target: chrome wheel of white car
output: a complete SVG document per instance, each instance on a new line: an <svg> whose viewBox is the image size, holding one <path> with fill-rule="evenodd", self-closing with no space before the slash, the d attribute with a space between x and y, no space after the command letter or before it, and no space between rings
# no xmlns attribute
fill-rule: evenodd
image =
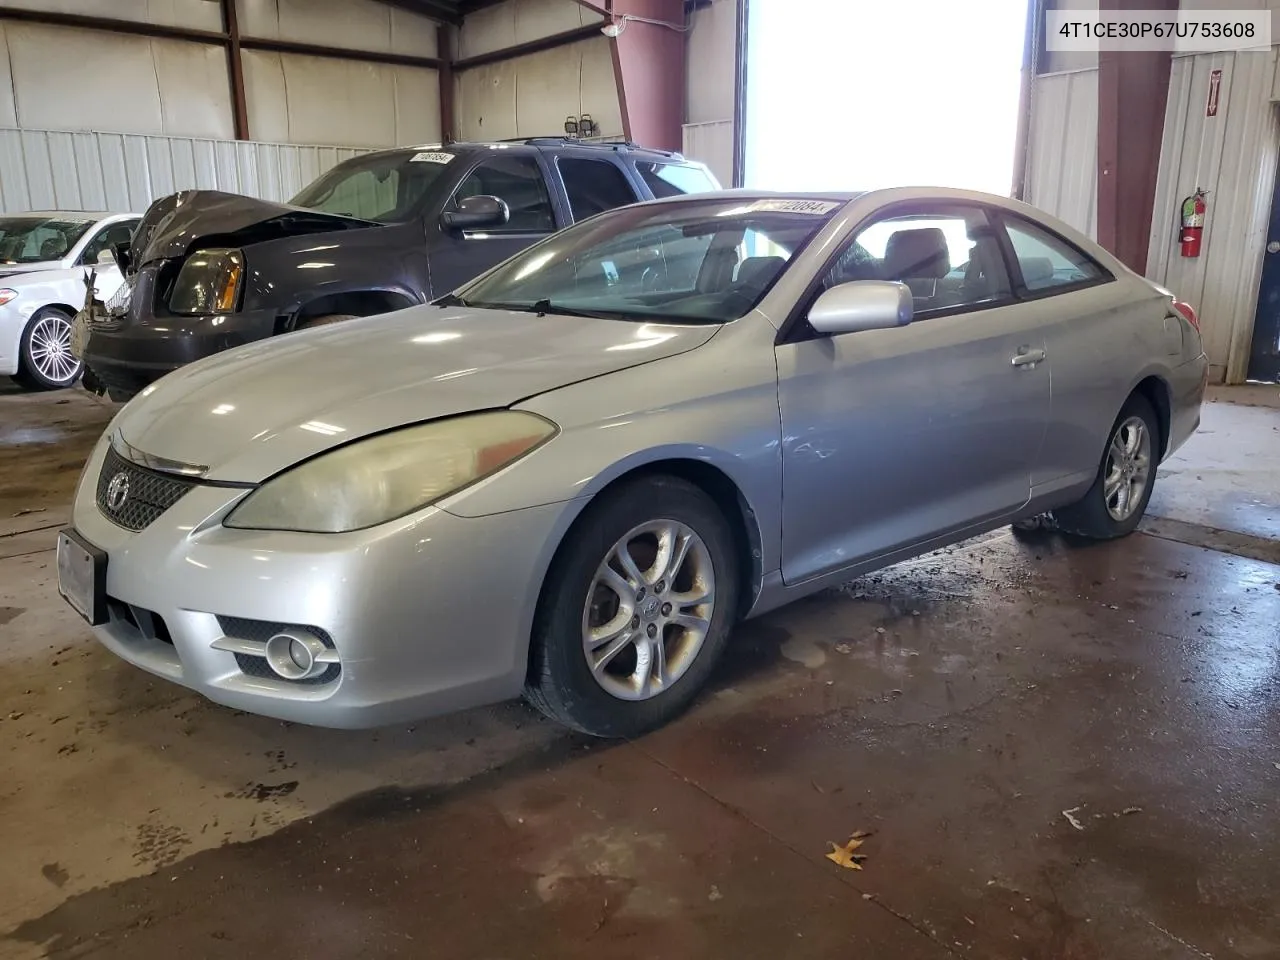
<svg viewBox="0 0 1280 960"><path fill-rule="evenodd" d="M658 695L686 673L703 647L715 608L715 572L707 546L695 531L679 521L664 519L637 526L618 540L597 570L583 612L582 629L584 652L595 680L610 694L623 700L643 700Z"/></svg>
<svg viewBox="0 0 1280 960"><path fill-rule="evenodd" d="M724 513L703 489L675 476L657 475L636 479L605 493L586 510L566 537L546 578L532 639L526 697L547 716L596 736L630 737L667 722L689 704L712 671L737 615L739 547Z"/></svg>
<svg viewBox="0 0 1280 960"><path fill-rule="evenodd" d="M81 374L84 365L71 352L72 318L61 310L49 307L37 312L24 331L21 346L23 383L41 389L56 389L71 386Z"/></svg>

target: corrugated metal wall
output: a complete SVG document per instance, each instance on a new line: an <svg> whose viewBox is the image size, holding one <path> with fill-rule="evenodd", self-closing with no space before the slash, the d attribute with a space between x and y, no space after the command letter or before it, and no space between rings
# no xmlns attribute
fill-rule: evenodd
<svg viewBox="0 0 1280 960"><path fill-rule="evenodd" d="M1098 74L1096 68L1037 76L1033 89L1032 115L1027 154L1026 200L1092 237L1096 237Z"/></svg>
<svg viewBox="0 0 1280 960"><path fill-rule="evenodd" d="M1280 139L1272 93L1277 51L1265 53L1207 54L1174 58L1173 62L1148 259L1148 275L1193 304L1198 310L1213 377L1241 383L1246 371ZM1181 258L1177 246L1179 204L1199 186L1209 191L1202 257ZM1219 107L1216 117L1205 116L1211 70L1222 70Z"/></svg>
<svg viewBox="0 0 1280 960"><path fill-rule="evenodd" d="M274 200L287 200L318 175L340 161L366 151L360 149L101 133L73 133L0 128L0 212L57 208L142 212L154 198L187 188L219 189Z"/></svg>
<svg viewBox="0 0 1280 960"><path fill-rule="evenodd" d="M725 188L733 185L734 124L732 120L710 122L684 124L682 131L682 151L685 156L706 164Z"/></svg>

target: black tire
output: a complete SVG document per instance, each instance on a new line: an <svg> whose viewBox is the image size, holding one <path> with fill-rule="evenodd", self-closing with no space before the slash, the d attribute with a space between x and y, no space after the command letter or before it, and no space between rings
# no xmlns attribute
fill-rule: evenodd
<svg viewBox="0 0 1280 960"><path fill-rule="evenodd" d="M1061 531L1092 539L1105 540L1126 536L1136 528L1143 517L1152 492L1163 446L1163 437L1159 421L1150 403L1142 395L1135 394L1128 399L1109 432L1094 482L1085 495L1076 503L1054 511L1053 518L1056 525ZM1119 431L1135 417L1143 422L1149 441L1149 449L1146 479L1135 508L1122 520L1116 519L1108 509L1105 482L1113 444Z"/></svg>
<svg viewBox="0 0 1280 960"><path fill-rule="evenodd" d="M337 323L356 318L356 315L346 314L329 314L306 318L297 322L295 329L302 330Z"/></svg>
<svg viewBox="0 0 1280 960"><path fill-rule="evenodd" d="M733 532L723 513L705 492L680 478L660 475L641 478L607 493L589 507L571 531L547 574L534 624L525 694L528 701L546 716L576 730L599 737L630 738L666 723L686 709L705 683L723 652L730 631L737 617L740 569ZM714 578L714 601L705 638L684 673L649 699L627 700L610 693L594 677L584 649L583 622L588 590L592 590L596 572L620 540L640 526L660 520L675 521L694 531L705 546Z"/></svg>
<svg viewBox="0 0 1280 960"><path fill-rule="evenodd" d="M68 334L74 316L56 307L44 307L34 313L22 333L19 348L19 370L14 379L26 388L36 390L54 390L68 388L74 384L83 371L83 364L68 353L64 354L66 363L70 364L70 374L64 377L53 376L41 370L33 351L34 347L33 338L38 330L45 331L49 323L59 321L66 325Z"/></svg>

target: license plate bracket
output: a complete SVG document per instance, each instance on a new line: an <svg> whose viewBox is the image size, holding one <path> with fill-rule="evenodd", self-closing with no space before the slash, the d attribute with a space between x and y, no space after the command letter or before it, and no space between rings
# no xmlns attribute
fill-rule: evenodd
<svg viewBox="0 0 1280 960"><path fill-rule="evenodd" d="M91 625L96 626L107 623L106 578L107 554L84 540L74 529L66 528L58 533L56 556L59 594Z"/></svg>

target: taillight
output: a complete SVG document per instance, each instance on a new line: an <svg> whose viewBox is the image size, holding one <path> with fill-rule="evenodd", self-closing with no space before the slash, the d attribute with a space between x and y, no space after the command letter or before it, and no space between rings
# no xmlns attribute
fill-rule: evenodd
<svg viewBox="0 0 1280 960"><path fill-rule="evenodd" d="M1174 299L1172 306L1193 327L1199 332L1200 330L1200 324L1197 313L1191 305L1183 301Z"/></svg>

